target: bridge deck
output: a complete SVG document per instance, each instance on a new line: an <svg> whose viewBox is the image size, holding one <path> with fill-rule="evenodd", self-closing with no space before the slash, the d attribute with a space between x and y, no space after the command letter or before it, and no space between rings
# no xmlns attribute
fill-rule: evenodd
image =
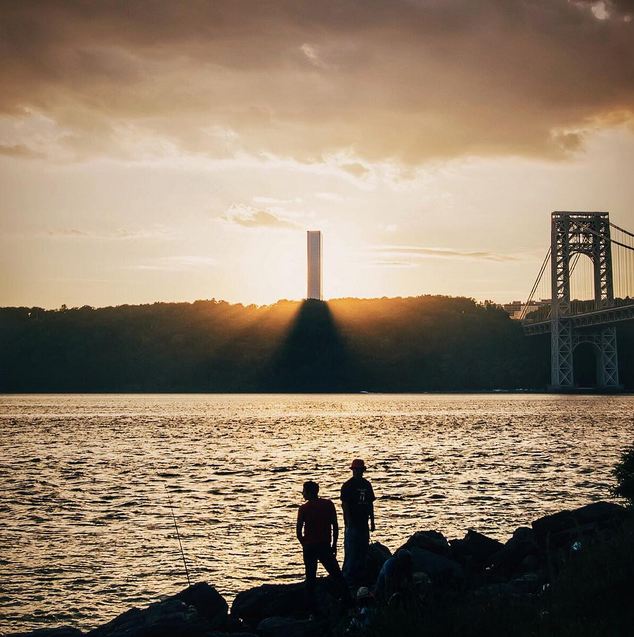
<svg viewBox="0 0 634 637"><path fill-rule="evenodd" d="M570 315L568 318L572 321L574 327L580 328L605 324L611 324L617 322L634 319L634 302L633 304L600 309L582 313ZM523 328L526 335L529 336L543 334L551 331L551 319L534 322L523 322Z"/></svg>

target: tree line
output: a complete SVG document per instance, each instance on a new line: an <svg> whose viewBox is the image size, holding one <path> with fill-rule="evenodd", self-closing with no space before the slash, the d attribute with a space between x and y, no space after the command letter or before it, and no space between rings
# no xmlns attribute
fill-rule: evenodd
<svg viewBox="0 0 634 637"><path fill-rule="evenodd" d="M375 391L398 392L441 391L482 391L498 389L545 389L550 379L549 335L525 338L520 324L492 303L478 303L466 297L422 296L416 297L295 302L283 300L268 306L232 304L223 301L203 300L192 303L160 303L99 308L88 307L47 310L41 308L12 307L0 308L0 392L164 392ZM618 327L621 379L627 389L634 389L634 325L624 324ZM580 352L578 376L584 380L593 377L594 355Z"/></svg>

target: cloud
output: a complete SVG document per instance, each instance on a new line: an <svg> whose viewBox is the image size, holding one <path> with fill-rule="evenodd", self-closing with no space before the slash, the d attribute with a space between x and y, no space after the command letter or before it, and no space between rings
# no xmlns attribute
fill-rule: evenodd
<svg viewBox="0 0 634 637"><path fill-rule="evenodd" d="M204 255L172 255L174 256L161 257L153 259L149 261L131 266L130 269L138 270L157 271L167 271L171 272L180 271L188 271L206 269L215 266L218 262L216 258Z"/></svg>
<svg viewBox="0 0 634 637"><path fill-rule="evenodd" d="M346 200L341 194L332 192L325 191L323 192L318 192L314 194L314 197L321 200L331 202L340 202Z"/></svg>
<svg viewBox="0 0 634 637"><path fill-rule="evenodd" d="M340 168L356 177L360 178L365 176L369 171L367 167L360 163L356 162L355 163L341 164Z"/></svg>
<svg viewBox="0 0 634 637"><path fill-rule="evenodd" d="M40 158L44 156L42 153L33 150L22 144L6 145L0 143L0 156L4 156L18 158Z"/></svg>
<svg viewBox="0 0 634 637"><path fill-rule="evenodd" d="M225 221L245 227L251 228L258 227L264 227L280 229L294 229L298 227L296 223L283 218L267 210L254 208L250 206L242 205L233 205L222 218Z"/></svg>
<svg viewBox="0 0 634 637"><path fill-rule="evenodd" d="M157 226L151 228L141 229L119 228L112 230L84 230L76 228L56 228L50 229L46 232L46 236L53 238L87 239L106 240L131 240L154 239L169 239L173 238L173 233L166 228Z"/></svg>
<svg viewBox="0 0 634 637"><path fill-rule="evenodd" d="M321 59L314 47L306 43L301 45L300 49L313 66L324 69L327 68L327 64Z"/></svg>
<svg viewBox="0 0 634 637"><path fill-rule="evenodd" d="M400 260L377 259L370 262L369 265L370 267L391 268L412 268L417 267L418 264L411 261Z"/></svg>
<svg viewBox="0 0 634 637"><path fill-rule="evenodd" d="M595 16L601 20L608 19L613 16L627 19L634 16L634 0L573 0L573 2L579 5L589 7Z"/></svg>
<svg viewBox="0 0 634 637"><path fill-rule="evenodd" d="M382 255L384 257L409 257L410 259L435 258L457 258L501 262L516 261L517 257L510 255L484 251L477 251L417 246L385 245L383 246L377 246L371 249L373 253Z"/></svg>
<svg viewBox="0 0 634 637"><path fill-rule="evenodd" d="M263 196L254 196L252 199L255 203L271 205L284 205L288 204L301 203L302 199L299 197L291 199L285 199L273 197Z"/></svg>
<svg viewBox="0 0 634 637"><path fill-rule="evenodd" d="M430 160L466 156L517 155L563 159L582 145L585 134L608 125L614 112L634 121L634 24L631 0L606 0L603 4L586 0L445 0L322 0L281 0L273 5L256 0L175 3L168 0L132 0L122 3L21 0L0 3L0 114L16 121L16 129L25 131L18 143L0 139L7 147L40 147L23 124L36 116L52 121L63 149L76 157L157 152L164 148L214 157L275 156L311 162L345 152L365 163L387 160L414 167ZM576 138L561 139L555 131L572 131Z"/></svg>

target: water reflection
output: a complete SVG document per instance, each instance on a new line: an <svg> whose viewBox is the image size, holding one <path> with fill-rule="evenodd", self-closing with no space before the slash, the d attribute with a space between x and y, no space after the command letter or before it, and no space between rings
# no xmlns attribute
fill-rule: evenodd
<svg viewBox="0 0 634 637"><path fill-rule="evenodd" d="M301 578L302 566L294 535L294 522L302 481L316 478L324 496L336 499L352 457L365 457L377 496L377 538L395 549L411 531L436 528L455 538L471 527L504 539L513 528L547 512L609 496L610 471L620 448L634 438L633 397L471 396L309 396L112 395L108 396L3 396L0 411L0 438L4 452L0 472L4 496L0 504L3 524L1 561L3 624L16 629L66 622L90 628L134 604L144 604L187 585L165 488L170 489L192 579L212 581L226 596L257 583Z"/></svg>

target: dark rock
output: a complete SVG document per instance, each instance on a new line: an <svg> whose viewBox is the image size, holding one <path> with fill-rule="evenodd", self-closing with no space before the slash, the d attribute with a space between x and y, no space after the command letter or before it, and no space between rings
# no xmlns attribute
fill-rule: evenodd
<svg viewBox="0 0 634 637"><path fill-rule="evenodd" d="M80 637L84 634L80 630L72 627L67 627L62 627L37 629L29 632L13 633L7 635L7 637Z"/></svg>
<svg viewBox="0 0 634 637"><path fill-rule="evenodd" d="M308 613L304 582L291 584L264 584L242 592L237 595L231 607L231 618L242 621L250 628L256 627L264 619L272 617L299 618L305 617ZM315 606L320 615L330 620L337 620L343 607L338 597L341 592L330 577L317 579L315 591Z"/></svg>
<svg viewBox="0 0 634 637"><path fill-rule="evenodd" d="M543 584L543 579L536 573L526 573L509 581L505 581L493 583L477 588L472 594L477 598L525 598L539 593Z"/></svg>
<svg viewBox="0 0 634 637"><path fill-rule="evenodd" d="M603 501L588 504L573 511L573 515L579 524L608 524L622 522L627 513L624 507L615 503Z"/></svg>
<svg viewBox="0 0 634 637"><path fill-rule="evenodd" d="M498 553L491 558L493 571L508 576L515 574L527 569L534 570L539 562L540 550L535 538L535 535L532 529L528 527L520 527L514 531L512 536Z"/></svg>
<svg viewBox="0 0 634 637"><path fill-rule="evenodd" d="M401 548L402 549L419 548L441 556L449 557L451 552L450 544L442 533L435 531L418 531L411 536Z"/></svg>
<svg viewBox="0 0 634 637"><path fill-rule="evenodd" d="M234 600L231 607L231 614L253 626L257 626L263 619L276 616L287 617L303 613L305 606L304 582L291 584L264 584L239 593Z"/></svg>
<svg viewBox="0 0 634 637"><path fill-rule="evenodd" d="M464 578L464 572L460 565L456 562L446 557L418 547L409 547L408 550L412 553L413 572L423 572L427 574L435 585L456 585L461 583Z"/></svg>
<svg viewBox="0 0 634 637"><path fill-rule="evenodd" d="M514 593L518 595L526 595L538 593L542 586L543 581L539 574L534 572L529 572L512 579L509 583L512 588Z"/></svg>
<svg viewBox="0 0 634 637"><path fill-rule="evenodd" d="M391 557L391 551L385 546L378 542L374 542L370 544L366 564L364 582L370 585L375 583L379 573L385 561Z"/></svg>
<svg viewBox="0 0 634 637"><path fill-rule="evenodd" d="M270 617L263 620L259 623L257 628L258 632L261 637L322 637L328 626L323 622L318 622L305 619L296 619L285 617Z"/></svg>
<svg viewBox="0 0 634 637"><path fill-rule="evenodd" d="M616 527L624 519L626 512L624 508L617 504L602 501L586 505L574 510L566 510L540 518L531 524L535 534L536 541L542 546L550 549L567 548L575 541L582 538L594 535L599 531Z"/></svg>
<svg viewBox="0 0 634 637"><path fill-rule="evenodd" d="M481 568L489 566L492 560L493 556L505 547L502 543L473 530L469 530L462 540L455 540L451 541L452 556L460 562L464 564L471 565Z"/></svg>
<svg viewBox="0 0 634 637"><path fill-rule="evenodd" d="M90 637L206 637L210 631L210 624L205 618L201 617L194 606L189 606L182 601L173 597L153 604L143 610L136 608L131 609L106 624L86 633Z"/></svg>
<svg viewBox="0 0 634 637"><path fill-rule="evenodd" d="M575 528L577 524L572 512L567 510L540 518L531 523L534 531L537 542L542 545L545 545L547 541L559 534Z"/></svg>
<svg viewBox="0 0 634 637"><path fill-rule="evenodd" d="M511 597L515 591L509 582L498 582L477 588L472 594L477 599L490 599Z"/></svg>
<svg viewBox="0 0 634 637"><path fill-rule="evenodd" d="M210 633L209 633L207 637L258 637L256 633L248 632L219 632L215 631Z"/></svg>
<svg viewBox="0 0 634 637"><path fill-rule="evenodd" d="M217 592L215 588L205 582L200 582L185 589L173 597L188 605L194 607L202 618L206 619L211 629L222 628L226 624L228 613L228 605L224 598Z"/></svg>
<svg viewBox="0 0 634 637"><path fill-rule="evenodd" d="M242 633L250 631L250 627L246 627L243 621L233 615L229 615L226 623L222 630L226 633Z"/></svg>

